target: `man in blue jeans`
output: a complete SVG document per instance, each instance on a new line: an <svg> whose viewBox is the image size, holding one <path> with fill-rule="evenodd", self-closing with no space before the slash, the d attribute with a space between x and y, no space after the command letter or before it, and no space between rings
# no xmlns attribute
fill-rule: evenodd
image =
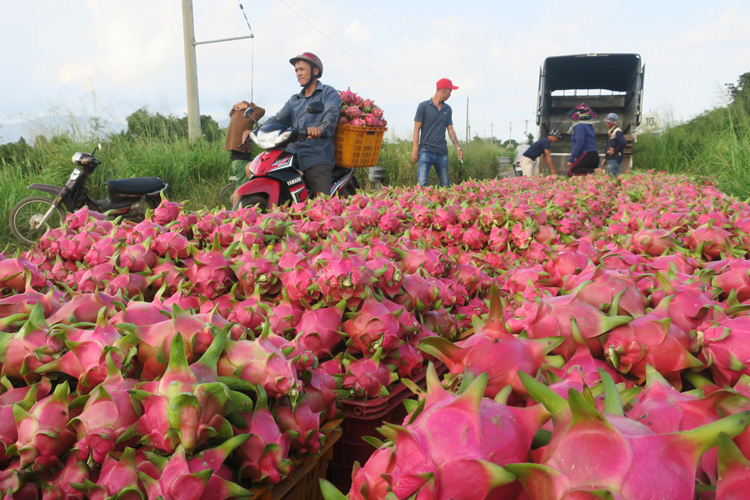
<svg viewBox="0 0 750 500"><path fill-rule="evenodd" d="M445 138L446 129L451 142L456 146L459 161L464 157L452 124L452 110L446 102L450 97L453 90L459 89L453 85L450 79L442 78L436 83L436 92L432 98L420 103L416 111L413 136L413 149L411 157L412 163L417 163L417 176L418 184L427 187L430 168L434 166L441 186L450 187L448 150Z"/></svg>
<svg viewBox="0 0 750 500"><path fill-rule="evenodd" d="M614 113L609 113L604 120L604 122L608 130L608 145L605 156L602 163L609 175L615 177L620 175L620 167L623 160L623 152L627 142L621 129L617 125L618 115Z"/></svg>

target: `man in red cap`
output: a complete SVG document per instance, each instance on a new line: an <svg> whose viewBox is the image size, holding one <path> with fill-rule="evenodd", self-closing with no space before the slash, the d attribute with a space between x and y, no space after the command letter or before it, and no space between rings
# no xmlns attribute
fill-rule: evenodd
<svg viewBox="0 0 750 500"><path fill-rule="evenodd" d="M433 97L419 104L414 118L413 149L411 157L412 163L417 163L417 177L419 185L426 187L428 183L428 178L431 167L434 166L441 186L446 187L450 185L449 170L449 161L447 145L445 138L445 131L448 130L448 136L456 148L459 161L464 157L453 126L452 117L452 108L445 102L450 98L452 91L458 89L449 78L441 78L436 85L436 91Z"/></svg>

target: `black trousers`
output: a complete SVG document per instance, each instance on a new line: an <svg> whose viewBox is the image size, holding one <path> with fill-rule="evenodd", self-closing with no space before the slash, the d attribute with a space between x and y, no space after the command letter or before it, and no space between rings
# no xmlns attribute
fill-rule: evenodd
<svg viewBox="0 0 750 500"><path fill-rule="evenodd" d="M319 164L311 167L303 172L306 184L310 193L311 198L315 196L319 193L329 195L331 187L331 176L333 165Z"/></svg>
<svg viewBox="0 0 750 500"><path fill-rule="evenodd" d="M568 172L568 176L593 174L600 163L599 156L597 151L588 151L577 158L570 167Z"/></svg>

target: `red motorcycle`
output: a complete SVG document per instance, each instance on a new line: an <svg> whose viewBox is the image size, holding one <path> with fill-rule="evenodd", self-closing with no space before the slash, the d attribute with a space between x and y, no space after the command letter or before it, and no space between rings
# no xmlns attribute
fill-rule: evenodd
<svg viewBox="0 0 750 500"><path fill-rule="evenodd" d="M306 201L309 197L309 191L305 183L303 172L297 169L296 154L285 151L285 147L295 142L307 140L306 129L288 128L280 124L266 124L250 133L248 138L265 151L253 159L246 168L248 181L236 189L232 197L234 209L256 205L262 210L289 202L296 203ZM337 166L333 167L330 195L348 196L354 194L359 187L353 169ZM319 114L325 109L322 103L313 102L303 113ZM252 114L253 108L248 108L245 112L246 118Z"/></svg>

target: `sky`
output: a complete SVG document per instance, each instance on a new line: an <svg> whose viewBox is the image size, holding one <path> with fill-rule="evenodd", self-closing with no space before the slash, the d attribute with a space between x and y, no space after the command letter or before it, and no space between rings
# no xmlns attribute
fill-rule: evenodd
<svg viewBox="0 0 750 500"><path fill-rule="evenodd" d="M643 112L655 112L667 123L679 123L726 103L725 83L736 83L740 74L750 71L750 3L746 0L709 2L692 0L565 0L550 1L460 0L192 0L195 36L198 43L253 34L254 38L196 45L200 113L224 121L234 102L251 99L272 114L279 110L291 94L300 91L288 58L305 51L315 52L324 63L323 82L341 90L348 88L382 107L389 126L386 139L411 139L416 104L433 96L437 79L448 77L459 87L450 98L456 135L463 141L469 124L470 136L522 139L527 132L536 135L535 110L540 67L548 56L595 53L639 53L646 67ZM0 0L0 142L7 142L15 123L26 122L42 123L42 116L95 116L106 121L124 123L127 116L139 109L180 117L187 115L182 0ZM37 133L32 127L24 136Z"/></svg>

